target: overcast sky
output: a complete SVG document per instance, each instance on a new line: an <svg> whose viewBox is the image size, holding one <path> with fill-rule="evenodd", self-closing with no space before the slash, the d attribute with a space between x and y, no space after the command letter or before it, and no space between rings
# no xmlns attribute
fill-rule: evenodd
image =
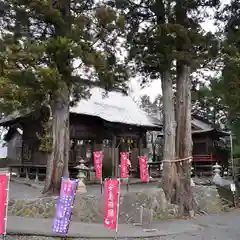
<svg viewBox="0 0 240 240"><path fill-rule="evenodd" d="M137 80L138 79L132 79L130 83L130 88L132 92L131 94L133 98L137 100L141 95L146 94L150 96L152 101L159 93L161 93L161 82L160 80L156 80L152 82L149 86L144 88L145 89L141 89ZM203 23L202 26L206 31L210 31L214 32L215 30L214 24L214 20L210 20L210 19ZM227 4L231 1L229 0L221 0L222 4Z"/></svg>

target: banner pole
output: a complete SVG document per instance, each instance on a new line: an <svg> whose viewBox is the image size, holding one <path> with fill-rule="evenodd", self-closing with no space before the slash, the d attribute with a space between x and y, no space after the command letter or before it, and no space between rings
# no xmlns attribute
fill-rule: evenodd
<svg viewBox="0 0 240 240"><path fill-rule="evenodd" d="M10 180L10 173L8 173L10 172L6 173L8 180L7 187L6 192L7 190L6 204L5 202L6 206L5 211L6 211L5 216L5 224L4 228L5 227L3 239L6 239L7 229L7 223L8 207L9 196Z"/></svg>
<svg viewBox="0 0 240 240"><path fill-rule="evenodd" d="M102 152L104 152L102 149L101 154L101 175L100 184L101 190L100 188L101 192L102 195L103 191L103 176L102 178L103 174L103 171L102 173L103 167L103 163L104 153Z"/></svg>
<svg viewBox="0 0 240 240"><path fill-rule="evenodd" d="M71 214L69 219L68 230L67 228L67 233L64 238L64 240L67 240L68 238L68 233L71 221L72 215L72 210L74 206L74 202L76 198L76 194L77 188L79 181L78 179L76 182L75 192L74 193L71 209Z"/></svg>
<svg viewBox="0 0 240 240"><path fill-rule="evenodd" d="M117 240L118 238L118 232L119 218L119 209L120 205L119 207L120 201L120 186L121 182L119 177L118 180L118 195L117 210L117 214L116 218L117 216L116 223L116 229L115 238L113 239Z"/></svg>
<svg viewBox="0 0 240 240"><path fill-rule="evenodd" d="M101 154L101 177L100 181L101 187L100 185L101 189L101 195L103 192L103 177L102 179L103 174L102 169L103 171L103 156L104 154L102 149Z"/></svg>
<svg viewBox="0 0 240 240"><path fill-rule="evenodd" d="M103 182L102 177L101 175L100 183L101 191L101 195L103 192Z"/></svg>

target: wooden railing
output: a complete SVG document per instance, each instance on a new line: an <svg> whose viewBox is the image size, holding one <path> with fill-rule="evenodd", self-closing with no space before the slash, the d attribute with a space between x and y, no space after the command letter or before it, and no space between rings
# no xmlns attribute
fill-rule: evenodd
<svg viewBox="0 0 240 240"><path fill-rule="evenodd" d="M213 170L212 166L214 165L217 160L210 154L208 155L194 155L193 158L192 165L194 169L193 172L193 174L201 177L204 176L208 176L208 177L213 175ZM223 170L222 168L221 170ZM220 165L220 162L219 163Z"/></svg>
<svg viewBox="0 0 240 240"><path fill-rule="evenodd" d="M34 179L34 180L37 184L40 180L44 180L46 176L46 172L47 166L45 165L39 165L21 164L12 164L8 166L11 175L16 175L17 178L24 177L25 177L25 180ZM71 166L70 164L69 169L69 173L71 178L76 178L78 173L78 169L75 168L75 166ZM80 169L86 173L86 179L89 180L90 178L90 172L94 172L96 170L94 169Z"/></svg>
<svg viewBox="0 0 240 240"><path fill-rule="evenodd" d="M37 182L42 179L44 179L46 175L46 166L44 165L39 165L21 164L12 164L8 166L10 171L11 175L15 174L17 178L23 177L27 180L31 179L35 179L35 182Z"/></svg>
<svg viewBox="0 0 240 240"><path fill-rule="evenodd" d="M193 158L193 162L210 162L217 161L211 156L213 155L194 155Z"/></svg>

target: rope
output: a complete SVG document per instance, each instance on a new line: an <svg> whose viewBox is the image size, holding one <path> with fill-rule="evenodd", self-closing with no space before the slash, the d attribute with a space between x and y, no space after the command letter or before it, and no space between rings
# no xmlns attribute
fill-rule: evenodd
<svg viewBox="0 0 240 240"><path fill-rule="evenodd" d="M192 156L188 156L190 157L180 159L170 160L162 160L163 164L165 162L172 163L185 161L189 160L190 162L192 160Z"/></svg>

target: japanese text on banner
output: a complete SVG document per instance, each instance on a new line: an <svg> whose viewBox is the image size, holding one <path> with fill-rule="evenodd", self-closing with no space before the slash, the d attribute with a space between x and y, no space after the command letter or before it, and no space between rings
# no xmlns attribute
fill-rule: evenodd
<svg viewBox="0 0 240 240"><path fill-rule="evenodd" d="M94 165L96 173L96 180L101 180L102 176L102 152L98 151L99 152L95 152L93 153L94 157Z"/></svg>
<svg viewBox="0 0 240 240"><path fill-rule="evenodd" d="M116 179L112 180L105 180L104 183L104 226L107 228L114 230L117 228L118 209L119 191L119 186L120 188L119 181Z"/></svg>
<svg viewBox="0 0 240 240"><path fill-rule="evenodd" d="M56 215L53 221L53 225L52 230L53 232L63 234L67 234L71 216L71 210L74 199L76 188L78 183L78 179L73 181L69 179L64 179L63 177L61 185L60 196L58 200L57 205Z"/></svg>
<svg viewBox="0 0 240 240"><path fill-rule="evenodd" d="M140 181L143 182L149 182L148 167L147 163L147 159L146 156L141 156L137 157L139 158L140 174Z"/></svg>
<svg viewBox="0 0 240 240"><path fill-rule="evenodd" d="M6 211L7 201L8 181L8 177L10 177L6 174L2 175L0 175L0 235L4 235L6 234L5 232L6 216L7 212Z"/></svg>
<svg viewBox="0 0 240 240"><path fill-rule="evenodd" d="M122 179L128 179L129 175L128 163L129 161L129 155L130 154L126 153L121 152L120 154L121 158L121 162L120 177Z"/></svg>

